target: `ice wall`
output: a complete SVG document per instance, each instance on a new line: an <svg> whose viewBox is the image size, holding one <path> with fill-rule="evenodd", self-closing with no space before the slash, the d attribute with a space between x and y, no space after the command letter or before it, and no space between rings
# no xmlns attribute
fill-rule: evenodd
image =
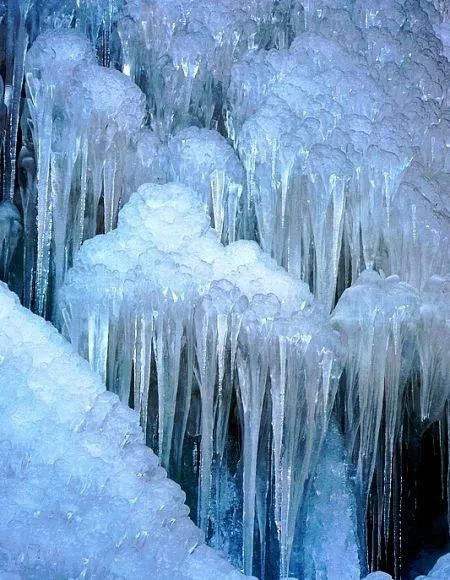
<svg viewBox="0 0 450 580"><path fill-rule="evenodd" d="M267 548L265 538L268 524L279 541L281 574L287 575L296 521L309 477L315 466L330 414L341 370L343 351L337 333L332 330L322 308L314 302L305 284L284 272L253 242L239 241L224 247L209 224L200 195L183 185L143 185L120 213L118 229L104 236L98 236L84 244L61 294L61 307L71 342L124 401L129 401L131 384L134 389L133 400L148 434L150 416L158 420L158 436L148 441L157 446L164 465L179 471L188 418L193 413L200 415L200 459L191 456L185 469L194 471L199 460L198 522L205 531L208 527L213 462L225 461L226 445L232 436L229 431L230 411L238 413L243 481L243 567L248 574L252 570L255 524L259 530L263 558ZM152 411L150 401L156 397L158 412ZM237 410L230 407L236 397ZM156 381L157 394L151 393Z"/></svg>
<svg viewBox="0 0 450 580"><path fill-rule="evenodd" d="M147 578L152 577L172 579L240 578L225 559L203 544L203 533L187 518L188 510L184 503L185 496L177 484L168 479L157 458L145 444L137 414L119 401L116 395L106 391L100 379L51 326L20 306L17 298L0 282L0 405L2 417L0 428L0 476L2 481L0 530L1 546L0 574L4 577L82 577Z"/></svg>
<svg viewBox="0 0 450 580"><path fill-rule="evenodd" d="M297 526L328 422L347 341L349 349L336 409L357 471L359 509L370 512L378 551L402 530L395 526L400 478L397 452L403 443L405 412L418 433L444 418L449 392L449 283L450 245L449 116L448 9L445 1L255 0L247 3L182 0L66 1L15 0L0 4L0 26L6 26L5 51L1 50L0 127L2 202L0 206L0 277L8 278L8 269L20 267L19 248L24 250L23 302L57 321L53 299L75 257L76 266L62 295L66 327L75 345L122 399L139 409L146 437L175 476L198 481L197 519L215 544L224 546L249 571L253 564L260 575L296 573L289 564L299 553ZM190 186L145 187L124 210L117 232L88 243L76 258L82 240L115 228L119 209L142 183L173 181ZM20 99L26 70L27 103ZM253 244L236 239L256 239L266 256ZM205 209L218 233L210 231ZM307 286L324 307L313 301ZM26 46L37 38L26 57Z"/></svg>
<svg viewBox="0 0 450 580"><path fill-rule="evenodd" d="M366 268L382 269L420 287L426 283L431 273L445 273L449 266L449 225L446 192L448 178L447 127L448 62L440 53L442 47L434 35L431 24L438 17L427 4L410 10L398 3L378 11L377 3L327 6L320 3L309 3L306 12L307 32L296 37L288 50L261 51L248 54L232 68L226 115L228 135L235 144L246 169L249 203L254 206L261 244L278 262L310 284L316 296L332 308L338 279L341 287L347 287Z"/></svg>
<svg viewBox="0 0 450 580"><path fill-rule="evenodd" d="M289 44L294 34L303 27L303 8L300 2L274 2L270 0L252 0L246 3L220 0L212 4L206 1L127 0L118 27L123 49L123 69L145 92L153 126L161 135L167 135L174 129L199 123L205 128L217 128L228 85L232 63L238 59L248 50Z"/></svg>

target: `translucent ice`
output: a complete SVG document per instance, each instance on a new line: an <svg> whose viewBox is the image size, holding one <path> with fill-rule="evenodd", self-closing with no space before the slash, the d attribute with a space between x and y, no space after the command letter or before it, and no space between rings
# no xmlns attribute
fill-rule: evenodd
<svg viewBox="0 0 450 580"><path fill-rule="evenodd" d="M10 201L4 201L0 203L0 279L6 280L9 267L11 261L22 233L21 215L15 206Z"/></svg>
<svg viewBox="0 0 450 580"><path fill-rule="evenodd" d="M332 574L358 576L352 517L342 519L343 534L334 536L336 526L320 527L326 511L320 488L334 494L336 509L351 513L348 480L334 493L332 487L344 479L341 444L319 456L333 405L356 473L356 512L369 526L357 526L375 569L382 553L392 553L397 576L404 537L399 514L402 500L415 492L402 476L400 455L411 443L409 428L418 436L437 422L442 442L448 423L449 382L450 158L448 3L441 0L98 0L0 0L0 33L5 31L5 50L0 50L0 138L1 152L0 276L15 280L24 262L23 302L64 326L75 347L123 401L138 409L146 440L185 489L195 517L214 545L224 546L235 563L262 578ZM306 506L310 511L307 539L302 534ZM54 298L61 286L61 312L57 312ZM337 557L347 539L349 558ZM95 470L99 480L111 471ZM65 273L75 263L65 287ZM322 475L330 467L335 479ZM309 507L303 501L314 490ZM98 516L94 536L103 524Z"/></svg>
<svg viewBox="0 0 450 580"><path fill-rule="evenodd" d="M335 422L331 421L318 467L306 505L306 520L304 530L305 538L303 546L303 578L320 578L327 579L338 578L348 580L360 580L362 567L360 560L361 548L357 527L357 504L349 474L349 465L346 455L343 439Z"/></svg>
<svg viewBox="0 0 450 580"><path fill-rule="evenodd" d="M0 406L2 414L0 429L0 473L2 484L0 519L1 550L0 573L1 577L80 577L149 578L236 578L240 575L219 555L202 544L204 536L187 517L188 509L184 503L185 496L178 485L169 480L152 451L145 446L137 415L106 390L99 378L52 327L20 306L17 297L0 284Z"/></svg>
<svg viewBox="0 0 450 580"><path fill-rule="evenodd" d="M422 288L435 267L441 272L449 269L448 219L445 199L436 204L434 199L446 190L444 172L448 172L448 140L446 100L448 81L448 63L440 53L441 47L432 30L433 8L417 8L414 14L398 3L381 12L375 4L356 3L352 6L310 2L305 10L307 32L296 37L288 50L274 50L249 53L232 67L225 118L228 135L237 147L247 173L248 205L254 206L259 238L264 249L280 263L309 283L313 292L331 308L335 299L335 289L348 286L366 268L382 269ZM415 227L418 219L428 224L419 233Z"/></svg>
<svg viewBox="0 0 450 580"><path fill-rule="evenodd" d="M191 0L153 0L147 3L140 0L127 0L119 28L124 56L123 70L133 78L146 94L154 128L166 135L175 128L198 123L207 128L216 128L228 85L232 63L242 56L245 51L268 46L289 44L293 36L302 28L301 3L294 1L287 10L284 2L274 3L270 0L254 0L244 3L233 1L216 1L213 5L207 1L195 2Z"/></svg>
<svg viewBox="0 0 450 580"><path fill-rule="evenodd" d="M449 278L433 276L421 293L393 276L384 279L374 272L365 270L354 285L343 293L332 316L333 323L348 337L348 359L345 369L346 386L344 390L346 430L348 446L355 459L358 482L363 505L367 511L370 486L374 485L378 493L378 503L372 499L372 521L376 522L379 543L382 528L386 537L389 531L392 509L397 510L395 494L401 484L398 474L398 452L402 439L407 406L409 406L409 420L415 421L417 429L422 430L435 421L444 420L446 404L450 395L450 384L448 380L450 357L448 352L449 294ZM394 524L394 534L399 533Z"/></svg>
<svg viewBox="0 0 450 580"><path fill-rule="evenodd" d="M97 228L108 231L114 225L123 193L126 154L132 135L138 131L145 115L143 96L140 91L128 78L117 71L96 66L93 50L86 38L72 31L61 30L44 33L34 43L27 55L26 68L28 103L32 120L33 140L37 145L37 219L38 227L36 281L36 309L40 314L48 311L48 285L50 268L55 270L54 289L60 288L67 267L83 239L95 235ZM101 200L104 211L99 224L98 208Z"/></svg>
<svg viewBox="0 0 450 580"><path fill-rule="evenodd" d="M180 182L190 186L200 193L211 217L212 223L223 242L232 242L236 240L238 232L238 218L245 224L249 221L242 203L242 196L245 180L243 168L236 154L232 148L220 134L215 131L192 127L179 132L169 141L168 152L169 174L172 180ZM244 237L247 232L240 232Z"/></svg>
<svg viewBox="0 0 450 580"><path fill-rule="evenodd" d="M333 314L333 323L346 334L348 341L348 361L346 367L345 407L347 424L346 429L349 448L355 458L358 482L366 510L369 492L377 464L383 472L380 494L381 501L378 524L387 532L389 528L395 450L401 433L403 406L407 382L412 372L415 348L415 330L418 326L420 313L420 301L417 291L394 276L383 279L375 272L365 271L354 285L343 293Z"/></svg>
<svg viewBox="0 0 450 580"><path fill-rule="evenodd" d="M272 532L280 544L280 567L284 575L288 573L295 525L309 476L315 465L330 414L342 366L342 348L321 309L314 304L306 285L283 271L253 242L240 241L222 247L205 213L201 195L180 184L142 186L120 213L118 229L84 244L64 286L61 303L68 333L74 346L127 402L132 397L151 445L157 445L164 465L177 472L182 456L193 474L197 468L195 455L183 456L187 420L201 402L199 478L197 511L199 524L208 529L213 461L225 461L225 446L230 437L230 414L238 418L242 435L243 495L243 565L246 572L252 572L256 517L260 531L262 559L268 546L264 534L270 517L276 525ZM273 484L265 492L260 484L269 481L270 456L260 442L269 440L272 432ZM158 420L158 436L151 436L151 422ZM157 414L150 402L157 401ZM231 406L237 398L237 409Z"/></svg>

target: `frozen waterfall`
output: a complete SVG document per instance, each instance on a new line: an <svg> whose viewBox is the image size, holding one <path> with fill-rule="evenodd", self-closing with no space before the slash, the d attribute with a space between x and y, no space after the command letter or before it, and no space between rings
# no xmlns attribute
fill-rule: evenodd
<svg viewBox="0 0 450 580"><path fill-rule="evenodd" d="M0 573L9 578L232 578L247 574L265 580L353 580L388 577L407 580L430 569L428 578L446 578L449 552L450 341L450 8L443 0L0 0L0 280L0 326Z"/></svg>

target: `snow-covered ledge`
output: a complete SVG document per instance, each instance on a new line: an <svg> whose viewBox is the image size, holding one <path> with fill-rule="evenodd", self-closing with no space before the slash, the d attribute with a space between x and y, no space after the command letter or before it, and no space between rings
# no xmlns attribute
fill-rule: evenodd
<svg viewBox="0 0 450 580"><path fill-rule="evenodd" d="M178 485L168 479L156 456L144 443L137 414L119 401L118 397L106 390L99 377L90 370L88 363L73 352L70 346L53 327L21 306L16 296L0 282L0 578L34 577L48 578L181 579L232 579L242 577L222 556L204 544L202 532L189 520L184 494Z"/></svg>

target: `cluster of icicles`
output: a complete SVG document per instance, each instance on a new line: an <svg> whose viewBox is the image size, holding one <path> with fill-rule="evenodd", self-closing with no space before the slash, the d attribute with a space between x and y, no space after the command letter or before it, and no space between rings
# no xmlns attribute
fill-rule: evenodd
<svg viewBox="0 0 450 580"><path fill-rule="evenodd" d="M21 125L24 146L19 157L22 224L13 190L0 207L1 275L17 285L24 303L54 320L115 393L138 409L147 439L175 479L187 471L198 477L197 522L220 545L229 489L224 482L231 472L242 485L233 519L236 528L242 520L242 568L264 575L274 538L279 545L279 577L297 572L292 556L297 541L299 517L334 407L343 419L347 447L356 467L358 503L365 515L372 485L378 493L374 529L390 532L395 456L407 407L421 428L444 418L450 389L450 356L445 346L450 337L450 205L445 193L449 183L449 64L431 27L440 17L430 3L354 2L278 2L254 0L243 7L238 2L128 1L121 7L108 2L95 11L88 1L61 8L64 17L56 25L41 5L20 3L18 31L35 38L33 11L42 12L41 28L73 26L79 30L50 30L37 37L25 58L26 38L22 38L24 65L17 55L15 91L24 74L27 98ZM10 167L3 187L14 181L14 130L5 146ZM22 278L12 268L17 245L22 249ZM119 66L125 74L97 64L94 42L102 63ZM19 113L10 107L11 127L19 124Z"/></svg>

